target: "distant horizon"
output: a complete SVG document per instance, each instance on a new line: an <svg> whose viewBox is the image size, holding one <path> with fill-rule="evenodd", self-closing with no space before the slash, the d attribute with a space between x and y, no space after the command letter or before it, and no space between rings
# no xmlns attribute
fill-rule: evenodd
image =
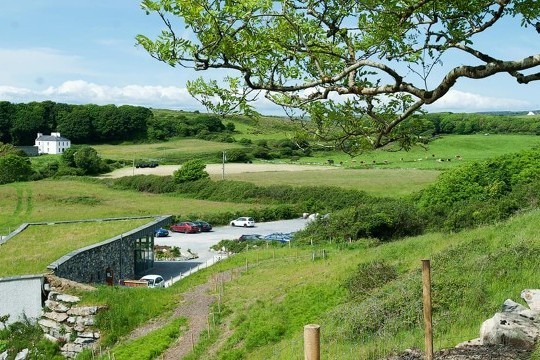
<svg viewBox="0 0 540 360"><path fill-rule="evenodd" d="M142 106L175 110L206 111L204 107L188 93L186 84L200 76L218 81L230 73L216 70L203 72L179 67L174 68L151 57L141 46L137 46L135 38L138 34L157 36L165 26L156 16L147 16L140 6L139 1L125 0L97 0L90 2L63 0L48 1L36 0L4 2L0 14L0 33L4 35L0 47L0 66L4 71L0 72L0 100L21 103L49 100L60 103L105 105L106 104ZM451 112L468 113L504 111L529 111L540 108L540 81L520 86L509 74L499 74L480 80L461 78L445 96L434 103L422 107L429 112ZM513 60L539 52L538 33L533 29L524 29L519 26L518 19L508 18L492 27L489 34L481 34L472 39L481 50L503 60ZM284 115L280 107L262 97L253 104L260 114ZM444 64L446 68L460 65L472 60L449 55ZM436 67L429 86L434 87L444 74L444 67Z"/></svg>
<svg viewBox="0 0 540 360"><path fill-rule="evenodd" d="M48 99L46 100L38 100L15 102L0 99L0 102L5 101L15 104L26 104L34 102L41 103L49 101L57 104L78 105L84 106L85 105L92 105L105 106L110 105L121 106L125 105L130 106L138 106L153 110L162 110L179 111L196 113L196 112L208 114L214 114L206 109L194 108L170 107L158 107L135 104L123 103L125 104L105 103L100 104L92 102L83 103L77 102L61 102ZM535 115L540 115L540 106L538 109L522 110L502 110L504 109L496 110L472 111L460 111L444 110L430 111L424 108L423 110L431 114L441 113L468 114L522 114L526 115L532 111ZM285 114L268 113L259 112L260 115L265 116L282 117L286 118L289 117Z"/></svg>

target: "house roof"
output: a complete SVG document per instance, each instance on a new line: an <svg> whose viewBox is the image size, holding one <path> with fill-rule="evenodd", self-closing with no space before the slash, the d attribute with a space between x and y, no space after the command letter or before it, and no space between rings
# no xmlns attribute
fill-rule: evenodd
<svg viewBox="0 0 540 360"><path fill-rule="evenodd" d="M70 140L64 137L60 136L45 135L41 135L36 138L36 141L70 141Z"/></svg>

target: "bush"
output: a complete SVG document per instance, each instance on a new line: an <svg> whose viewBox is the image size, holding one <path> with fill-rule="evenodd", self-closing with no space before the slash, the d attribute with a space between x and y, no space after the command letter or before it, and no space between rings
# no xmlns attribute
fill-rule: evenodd
<svg viewBox="0 0 540 360"><path fill-rule="evenodd" d="M375 261L377 262L365 263L360 263L357 269L346 282L346 286L349 291L350 296L354 298L366 297L374 289L378 288L391 281L397 278L398 274L397 270L394 267L383 262Z"/></svg>
<svg viewBox="0 0 540 360"><path fill-rule="evenodd" d="M168 177L153 175L136 175L134 176L129 176L116 179L109 183L115 188L126 190L127 189L131 189L139 191L159 194L160 193L171 193L176 191L176 185L172 177Z"/></svg>
<svg viewBox="0 0 540 360"><path fill-rule="evenodd" d="M374 238L384 241L388 241L408 236L418 235L424 231L425 223L417 209L412 202L399 199L378 199L334 212L326 218L320 219L310 224L296 236L300 242L324 242L330 240L340 243L365 238Z"/></svg>
<svg viewBox="0 0 540 360"><path fill-rule="evenodd" d="M0 157L0 184L4 184L14 182L27 181L33 173L30 161L27 157L22 157L17 155L11 154Z"/></svg>
<svg viewBox="0 0 540 360"><path fill-rule="evenodd" d="M182 183L195 181L209 177L209 174L205 171L206 165L202 161L196 160L191 160L184 163L180 169L176 170L173 174L174 181L177 183Z"/></svg>

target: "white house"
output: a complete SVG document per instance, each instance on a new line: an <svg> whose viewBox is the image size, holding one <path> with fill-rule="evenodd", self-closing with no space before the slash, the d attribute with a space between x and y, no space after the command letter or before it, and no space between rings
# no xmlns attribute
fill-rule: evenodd
<svg viewBox="0 0 540 360"><path fill-rule="evenodd" d="M61 154L67 149L71 147L71 142L69 139L62 137L60 133L56 132L52 132L51 135L43 135L42 133L38 133L35 142L35 146L37 146L39 154Z"/></svg>

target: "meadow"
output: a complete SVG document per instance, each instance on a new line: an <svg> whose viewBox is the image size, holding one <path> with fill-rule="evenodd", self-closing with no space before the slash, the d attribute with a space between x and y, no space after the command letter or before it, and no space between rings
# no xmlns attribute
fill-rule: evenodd
<svg viewBox="0 0 540 360"><path fill-rule="evenodd" d="M48 272L46 267L64 255L81 248L113 237L148 223L152 219L129 220L85 223L32 225L1 246L0 257L0 277L31 274L39 274Z"/></svg>
<svg viewBox="0 0 540 360"><path fill-rule="evenodd" d="M103 158L121 161L125 161L129 165L134 161L141 159L158 161L162 163L179 163L194 157L209 157L218 159L222 151L242 147L241 145L201 140L197 139L187 139L181 138L179 139L173 139L166 142L149 144L145 143L137 144L103 145L92 145L100 155Z"/></svg>
<svg viewBox="0 0 540 360"><path fill-rule="evenodd" d="M314 323L321 325L321 358L334 359L378 359L408 348L423 348L423 339L421 259L431 259L432 278L434 350L452 347L461 342L477 338L483 321L494 315L507 298L517 301L522 290L535 284L540 267L536 261L540 248L537 239L536 225L540 220L540 211L536 210L495 225L454 234L433 233L376 246L372 241L317 247L283 246L251 249L193 275L162 293L145 292L148 300L167 298L171 301L195 285L214 279L221 272L234 269L232 279L218 284L211 290L217 299L212 310L209 333L205 330L201 335L202 339L187 359L303 359L303 325ZM109 288L100 286L99 291L85 294L85 301L104 303L119 317L120 306L130 308L123 316L132 319L128 311L135 311L134 299L116 303ZM379 279L362 293L355 295L350 285L355 273L362 269L369 269L372 279ZM108 317L101 322L106 332L105 339L119 339L130 327L119 329L120 318ZM126 352L126 346L121 342L110 348L110 353L120 360L136 356L137 352ZM377 274L384 267L392 269L397 276L386 280ZM151 333L146 342L148 352L152 349ZM163 304L161 312L170 313L171 309Z"/></svg>
<svg viewBox="0 0 540 360"><path fill-rule="evenodd" d="M187 359L302 359L302 326L311 322L322 325L321 350L324 359L377 359L405 348L423 348L420 259L432 259L432 268L435 347L440 350L477 337L481 323L498 311L506 298L518 301L522 289L537 287L539 245L536 226L540 221L540 211L534 210L490 226L454 233L432 233L383 244L371 239L345 244L329 244L317 246L284 246L273 244L268 247L252 248L193 275L162 291L100 287L94 292L77 292L86 304L106 304L109 310L99 317L97 323L103 336L102 343L116 359L136 359L142 348L149 358L158 358L179 333L175 331L182 322L171 316L175 307L181 306L184 294L195 286L210 281L225 271L235 271L237 276L212 290L217 300L211 311L213 321ZM365 153L353 159L340 153L326 152L299 159L294 163L311 164L326 164L330 158L337 169L329 171L254 173L229 174L226 179L253 182L260 185L293 184L298 186L324 184L367 191L371 194L398 197L410 194L433 182L441 171L469 162L539 146L540 137L524 135L454 135L439 137L426 148L414 148L409 153L379 150ZM190 199L175 195L161 195L114 189L99 180L63 178L0 186L0 233L4 233L23 222L166 214L176 215L248 210L265 204L227 203ZM237 145L196 140L176 140L160 144L96 146L101 156L116 159L165 159L172 162L199 156L206 158ZM55 260L60 253L123 231L123 227L87 229L88 239L80 233L85 227L66 228L59 242L50 244ZM121 340L139 326L157 319L162 322L163 328L131 343ZM28 259L14 250L22 243L13 241L11 247L0 246L0 261L5 264L14 257L20 263ZM42 236L55 237L58 231L46 226L46 232L27 233L30 248L49 242ZM26 267L21 271L39 272L53 255L45 253L35 259L36 268ZM264 138L265 134L243 123L239 137ZM72 235L81 238L81 244L71 242ZM383 269L392 275L386 278Z"/></svg>
<svg viewBox="0 0 540 360"><path fill-rule="evenodd" d="M9 184L0 186L0 233L6 234L25 222L35 222L90 219L120 217L124 216L171 215L205 214L229 211L239 211L258 207L253 204L231 203L200 200L179 197L174 195L142 193L131 191L125 191L113 189L98 181L91 179L74 179L50 180Z"/></svg>

